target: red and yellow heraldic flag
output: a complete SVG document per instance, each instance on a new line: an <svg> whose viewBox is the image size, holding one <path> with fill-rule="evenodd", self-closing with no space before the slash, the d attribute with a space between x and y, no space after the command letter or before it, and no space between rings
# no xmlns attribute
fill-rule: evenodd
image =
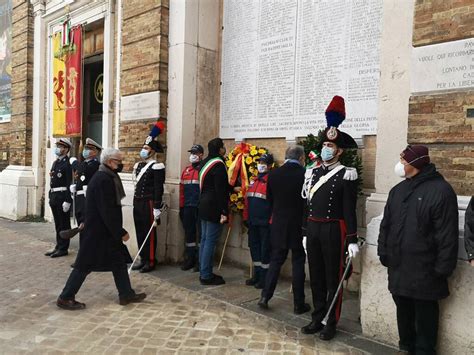
<svg viewBox="0 0 474 355"><path fill-rule="evenodd" d="M81 136L81 126L82 122L81 107L82 62L82 26L76 26L70 30L70 43L66 51L62 45L62 33L58 32L53 35L52 42L52 46L54 55L53 64L53 137L68 137Z"/></svg>

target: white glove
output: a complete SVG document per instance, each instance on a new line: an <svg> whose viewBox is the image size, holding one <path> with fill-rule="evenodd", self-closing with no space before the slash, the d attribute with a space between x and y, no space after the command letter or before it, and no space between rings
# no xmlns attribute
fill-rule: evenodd
<svg viewBox="0 0 474 355"><path fill-rule="evenodd" d="M77 158L73 157L72 156L69 160L69 161L71 165L76 161L77 161Z"/></svg>
<svg viewBox="0 0 474 355"><path fill-rule="evenodd" d="M358 255L359 251L359 247L358 247L357 243L350 243L348 246L348 251L349 257L354 258Z"/></svg>
<svg viewBox="0 0 474 355"><path fill-rule="evenodd" d="M63 202L62 206L63 212L67 213L69 211L71 204L72 203L64 202Z"/></svg>
<svg viewBox="0 0 474 355"><path fill-rule="evenodd" d="M69 188L69 189L71 193L75 193L77 191L76 188L76 184L71 184Z"/></svg>
<svg viewBox="0 0 474 355"><path fill-rule="evenodd" d="M155 209L154 207L153 211L153 215L155 220L158 220L161 214L161 210L159 209Z"/></svg>

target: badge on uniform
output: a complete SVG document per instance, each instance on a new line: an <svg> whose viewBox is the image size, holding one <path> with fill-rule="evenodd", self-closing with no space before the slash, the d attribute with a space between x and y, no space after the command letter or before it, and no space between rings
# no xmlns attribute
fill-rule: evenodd
<svg viewBox="0 0 474 355"><path fill-rule="evenodd" d="M81 181L85 181L85 177L83 174L80 178Z"/></svg>
<svg viewBox="0 0 474 355"><path fill-rule="evenodd" d="M58 178L61 178L62 177L62 173L60 172L58 172L57 175Z"/></svg>

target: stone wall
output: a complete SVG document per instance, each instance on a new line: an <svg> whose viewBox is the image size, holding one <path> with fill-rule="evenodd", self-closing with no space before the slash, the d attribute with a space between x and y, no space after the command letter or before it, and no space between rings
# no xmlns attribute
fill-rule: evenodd
<svg viewBox="0 0 474 355"><path fill-rule="evenodd" d="M162 119L167 119L168 68L168 30L169 4L167 0L132 0L123 2L121 84L120 92L122 96L144 93L154 91L160 91L160 115ZM138 158L138 152L157 117L150 117L149 119L136 121L120 122L119 147L126 155L124 170L129 172ZM165 135L161 135L159 140L164 143Z"/></svg>
<svg viewBox="0 0 474 355"><path fill-rule="evenodd" d="M458 195L472 195L472 177L474 177L474 134L473 127L474 119L466 117L466 108L474 105L474 90L427 95L419 95L410 97L409 116L408 142L412 144L428 144L434 162L442 173L453 186ZM447 0L443 1L435 0L417 0L415 7L413 37L413 46L415 47L469 38L474 37L474 0Z"/></svg>
<svg viewBox="0 0 474 355"><path fill-rule="evenodd" d="M7 164L16 165L30 165L32 157L32 123L33 55L33 20L32 9L28 1L24 0L14 0L12 3L13 7L12 16L12 78L11 91L12 113L10 122L0 124L0 162L1 168L5 168Z"/></svg>

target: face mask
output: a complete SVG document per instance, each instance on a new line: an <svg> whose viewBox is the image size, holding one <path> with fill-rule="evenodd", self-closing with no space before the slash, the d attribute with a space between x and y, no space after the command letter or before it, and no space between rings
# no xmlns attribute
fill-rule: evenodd
<svg viewBox="0 0 474 355"><path fill-rule="evenodd" d="M119 163L117 168L113 170L115 171L114 172L118 173L122 172L124 166L123 163Z"/></svg>
<svg viewBox="0 0 474 355"><path fill-rule="evenodd" d="M191 154L189 158L190 163L194 164L195 163L199 162L200 160L199 156L195 154Z"/></svg>
<svg viewBox="0 0 474 355"><path fill-rule="evenodd" d="M329 161L333 159L334 157L334 149L329 147L326 147L326 146L322 148L321 153L321 159L324 161Z"/></svg>
<svg viewBox="0 0 474 355"><path fill-rule="evenodd" d="M140 157L143 159L147 159L149 155L149 153L146 149L142 149L140 152Z"/></svg>
<svg viewBox="0 0 474 355"><path fill-rule="evenodd" d="M83 159L88 159L90 156L90 150L88 149L84 149L82 153L82 156L85 158Z"/></svg>
<svg viewBox="0 0 474 355"><path fill-rule="evenodd" d="M61 157L61 149L59 147L55 147L54 152L55 155L59 157L60 155Z"/></svg>
<svg viewBox="0 0 474 355"><path fill-rule="evenodd" d="M268 170L266 165L264 164L258 164L257 167L257 169L259 173L264 173L268 171L266 170Z"/></svg>
<svg viewBox="0 0 474 355"><path fill-rule="evenodd" d="M400 162L399 162L395 165L394 170L395 174L400 177L403 178L407 175L406 174L404 167L406 166Z"/></svg>

